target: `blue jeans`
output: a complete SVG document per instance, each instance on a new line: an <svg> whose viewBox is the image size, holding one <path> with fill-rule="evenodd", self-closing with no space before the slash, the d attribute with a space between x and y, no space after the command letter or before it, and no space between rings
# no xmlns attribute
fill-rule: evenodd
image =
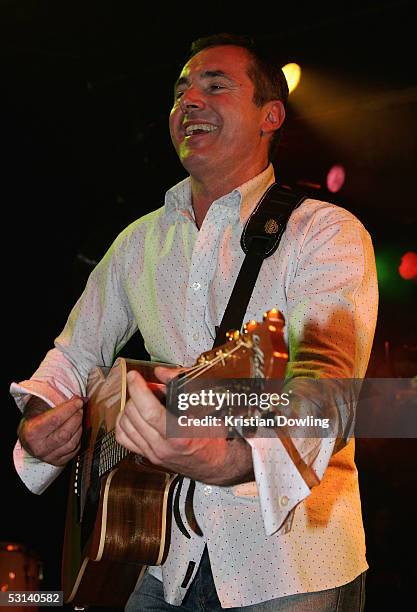
<svg viewBox="0 0 417 612"><path fill-rule="evenodd" d="M138 589L133 592L128 601L125 608L125 612L216 612L222 610L216 591L212 575L207 549L205 549L199 568L182 604L177 607L164 602L163 587L161 582L147 572ZM317 592L292 595L248 606L229 608L230 611L255 612L363 612L365 600L365 572L351 582L345 585L331 589Z"/></svg>

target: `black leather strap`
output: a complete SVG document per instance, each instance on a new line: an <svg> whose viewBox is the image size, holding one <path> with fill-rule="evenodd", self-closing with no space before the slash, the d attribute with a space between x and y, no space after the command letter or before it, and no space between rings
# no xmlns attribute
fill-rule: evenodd
<svg viewBox="0 0 417 612"><path fill-rule="evenodd" d="M265 193L248 219L244 227L241 238L241 246L246 255L241 267L220 325L217 329L213 349L226 341L226 334L231 328L240 330L255 283L264 259L272 255L277 248L291 214L304 200L306 196L290 189L274 183Z"/></svg>
<svg viewBox="0 0 417 612"><path fill-rule="evenodd" d="M178 527L182 533L187 539L192 538L185 526L181 516L180 507L180 496L184 478L182 475L178 475L177 479L177 488L174 496L173 503L173 514Z"/></svg>
<svg viewBox="0 0 417 612"><path fill-rule="evenodd" d="M286 228L287 223L290 216L294 209L298 207L304 200L306 196L287 187L275 183L270 186L261 199L248 219L244 227L241 238L241 247L247 255L253 238L262 239L259 243L261 246L264 258L268 257L274 253Z"/></svg>
<svg viewBox="0 0 417 612"><path fill-rule="evenodd" d="M195 488L195 481L191 479L189 485L186 496L185 505L185 514L188 525L195 534L200 536L204 535L198 523L194 513L193 504L193 499ZM173 513L178 527L182 533L188 540L191 536L182 520L180 508L180 497L184 479L184 476L178 474L178 484L173 503Z"/></svg>

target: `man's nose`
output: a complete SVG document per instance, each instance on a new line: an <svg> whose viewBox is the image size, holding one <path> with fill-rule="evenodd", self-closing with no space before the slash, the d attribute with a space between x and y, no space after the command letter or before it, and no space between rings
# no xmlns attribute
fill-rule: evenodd
<svg viewBox="0 0 417 612"><path fill-rule="evenodd" d="M193 88L189 88L188 90L184 91L180 99L180 107L183 113L185 113L188 111L201 108L205 105L201 95Z"/></svg>

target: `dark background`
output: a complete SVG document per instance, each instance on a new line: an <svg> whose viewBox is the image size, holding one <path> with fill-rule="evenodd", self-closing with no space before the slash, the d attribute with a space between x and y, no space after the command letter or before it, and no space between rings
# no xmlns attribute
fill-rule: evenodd
<svg viewBox="0 0 417 612"><path fill-rule="evenodd" d="M280 62L298 61L303 71L301 84L290 98L287 121L276 163L280 179L352 210L365 223L374 241L380 284L379 320L369 370L371 376L416 376L416 283L402 279L397 270L404 252L417 250L415 178L416 174L417 80L415 66L415 28L411 2L294 3L290 6L212 2L206 5L123 2L69 2L0 0L1 137L2 154L0 187L3 216L3 295L6 303L3 381L5 407L1 541L20 543L40 556L44 569L43 589L58 589L68 471L40 497L29 493L14 472L11 456L19 414L7 391L11 381L28 378L60 330L93 265L127 223L162 204L165 190L185 176L169 141L167 120L172 98L172 86L192 38L224 30L250 34L276 51ZM409 608L416 580L416 440L358 440L357 461L360 473L369 562L367 611ZM343 163L348 174L342 190L336 194L326 192L325 175L332 163ZM141 340L135 338L126 349L131 357L142 356ZM6 558L0 560L0 568L8 564Z"/></svg>

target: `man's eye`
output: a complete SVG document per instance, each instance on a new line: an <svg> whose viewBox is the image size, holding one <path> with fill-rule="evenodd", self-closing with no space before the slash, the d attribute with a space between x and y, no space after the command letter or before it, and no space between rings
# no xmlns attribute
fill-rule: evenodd
<svg viewBox="0 0 417 612"><path fill-rule="evenodd" d="M177 91L175 94L175 99L177 100L182 96L184 92L182 91Z"/></svg>
<svg viewBox="0 0 417 612"><path fill-rule="evenodd" d="M224 88L224 85L223 85L219 83L214 83L209 86L210 91L211 90L219 90Z"/></svg>

